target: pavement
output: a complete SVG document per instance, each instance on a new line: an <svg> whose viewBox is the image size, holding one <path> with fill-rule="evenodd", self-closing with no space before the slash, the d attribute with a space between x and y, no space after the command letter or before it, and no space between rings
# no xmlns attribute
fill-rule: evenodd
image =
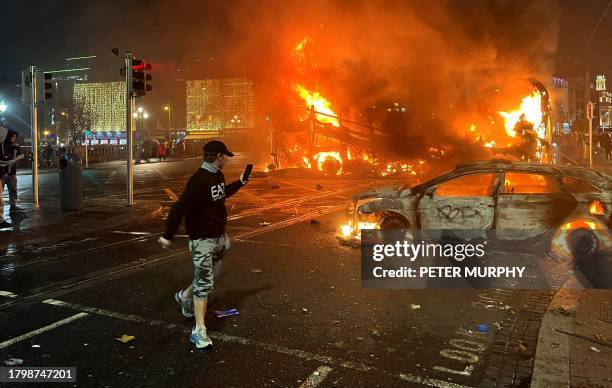
<svg viewBox="0 0 612 388"><path fill-rule="evenodd" d="M227 202L232 248L224 260L206 320L215 347L211 350L197 350L186 341L193 322L181 315L172 295L190 282L193 269L186 247L186 237L181 229L170 250L161 250L155 241L163 230L165 212L201 161L144 164L135 167L135 207L125 207L124 171L116 164L95 165L84 173L85 206L81 212L62 212L58 205L57 177L50 173L41 178L41 207L28 206L18 231L0 235L0 361L21 360L21 366L76 366L78 386L115 387L133 386L322 387L472 387L553 386L610 387L610 305L611 291L582 289L600 281L572 263L525 256L549 271L557 288L529 290L443 290L377 290L361 288L359 251L339 244L335 235L349 197L369 187L396 184L402 180L376 179L350 179L274 176L256 178ZM248 156L239 156L225 171L227 181L237 178ZM212 311L237 308L241 314L218 319ZM25 179L19 194L25 201L32 196ZM484 323L491 328L486 332L477 332L476 325ZM124 335L135 337L124 342L116 340Z"/></svg>

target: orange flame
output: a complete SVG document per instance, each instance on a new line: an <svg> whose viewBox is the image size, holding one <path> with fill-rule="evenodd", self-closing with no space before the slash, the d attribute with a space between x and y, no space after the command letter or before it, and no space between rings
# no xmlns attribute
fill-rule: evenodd
<svg viewBox="0 0 612 388"><path fill-rule="evenodd" d="M600 200L596 200L591 203L589 207L589 211L591 215L604 215L605 213L605 207L602 202L598 201Z"/></svg>
<svg viewBox="0 0 612 388"><path fill-rule="evenodd" d="M340 174L342 170L342 159L339 152L333 151L329 151L325 152L320 152L315 155L314 158L316 160L318 169L323 172L323 165L326 161L330 159L334 160L334 159L338 161L340 165L340 169L337 170L336 175Z"/></svg>
<svg viewBox="0 0 612 388"><path fill-rule="evenodd" d="M508 136L513 137L517 135L514 129L519 120L522 115L525 115L525 119L533 125L540 138L545 138L545 127L542 122L543 116L541 108L541 96L539 92L535 91L532 94L523 98L519 109L507 112L502 111L498 112L505 120L504 126Z"/></svg>
<svg viewBox="0 0 612 388"><path fill-rule="evenodd" d="M331 103L326 99L318 92L311 92L302 85L298 84L296 86L296 90L301 99L303 99L307 107L314 107L314 110L328 115L336 116L335 112L331 108ZM331 117L319 114L316 114L316 118L320 121L325 123L329 123L338 128L340 125L338 121L335 117Z"/></svg>
<svg viewBox="0 0 612 388"><path fill-rule="evenodd" d="M377 223L373 222L359 222L357 225L353 224L353 221L349 221L349 222L340 226L340 233L343 238L348 239L352 238L359 239L361 235L361 229L377 229L378 227Z"/></svg>

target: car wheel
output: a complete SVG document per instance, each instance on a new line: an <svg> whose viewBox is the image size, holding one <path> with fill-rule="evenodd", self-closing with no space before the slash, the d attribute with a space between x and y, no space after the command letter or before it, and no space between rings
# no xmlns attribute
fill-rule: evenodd
<svg viewBox="0 0 612 388"><path fill-rule="evenodd" d="M399 216L395 215L388 215L381 220L379 225L381 230L400 230L405 231L405 238L410 241L413 241L413 235L412 230L408 222L403 218Z"/></svg>
<svg viewBox="0 0 612 388"><path fill-rule="evenodd" d="M567 238L568 247L572 253L573 257L576 259L587 259L596 255L599 251L600 246L597 236L590 230L581 228L572 231Z"/></svg>

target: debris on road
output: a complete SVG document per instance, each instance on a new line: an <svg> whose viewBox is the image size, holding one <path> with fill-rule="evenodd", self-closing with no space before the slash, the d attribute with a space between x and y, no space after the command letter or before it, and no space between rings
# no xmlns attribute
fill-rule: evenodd
<svg viewBox="0 0 612 388"><path fill-rule="evenodd" d="M23 360L18 358L11 358L9 359L4 361L5 364L9 366L14 366L19 365L23 363Z"/></svg>
<svg viewBox="0 0 612 388"><path fill-rule="evenodd" d="M410 305L411 309L416 310L414 309L419 309L422 307L418 304L412 304Z"/></svg>
<svg viewBox="0 0 612 388"><path fill-rule="evenodd" d="M270 222L262 221L258 224L262 227L268 226L272 224Z"/></svg>
<svg viewBox="0 0 612 388"><path fill-rule="evenodd" d="M214 311L214 315L218 318L230 316L239 314L239 310L234 308L230 309L221 311Z"/></svg>
<svg viewBox="0 0 612 388"><path fill-rule="evenodd" d="M489 326L486 324L477 324L476 327L476 331L481 333L485 333L489 331Z"/></svg>
<svg viewBox="0 0 612 388"><path fill-rule="evenodd" d="M321 221L315 219L311 219L310 222L313 225L320 225L321 223Z"/></svg>
<svg viewBox="0 0 612 388"><path fill-rule="evenodd" d="M323 186L319 184L315 184L317 185L315 186L317 190L322 190L323 188Z"/></svg>
<svg viewBox="0 0 612 388"><path fill-rule="evenodd" d="M494 322L492 325L499 331L501 330L501 326L499 322Z"/></svg>
<svg viewBox="0 0 612 388"><path fill-rule="evenodd" d="M576 307L574 306L569 305L565 305L557 308L552 311L557 315L570 316L574 315L576 311Z"/></svg>
<svg viewBox="0 0 612 388"><path fill-rule="evenodd" d="M601 352L599 349L593 346L591 346L590 349L591 351L598 352L598 353Z"/></svg>
<svg viewBox="0 0 612 388"><path fill-rule="evenodd" d="M523 353L528 351L527 345L526 347L521 341L519 341L516 346L515 349L519 352Z"/></svg>
<svg viewBox="0 0 612 388"><path fill-rule="evenodd" d="M371 333L372 337L373 336L379 337L381 335L379 331L375 330L372 330Z"/></svg>
<svg viewBox="0 0 612 388"><path fill-rule="evenodd" d="M272 185L271 188L274 189L280 189L280 185Z"/></svg>
<svg viewBox="0 0 612 388"><path fill-rule="evenodd" d="M264 271L260 269L252 269L251 272L255 274L260 273L261 273Z"/></svg>
<svg viewBox="0 0 612 388"><path fill-rule="evenodd" d="M123 343L127 343L135 339L135 336L127 335L128 334L123 334L121 337L117 338L114 339L117 341Z"/></svg>

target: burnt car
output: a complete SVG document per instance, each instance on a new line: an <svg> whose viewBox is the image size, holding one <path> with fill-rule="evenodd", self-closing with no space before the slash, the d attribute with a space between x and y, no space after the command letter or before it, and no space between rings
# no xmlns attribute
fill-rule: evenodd
<svg viewBox="0 0 612 388"><path fill-rule="evenodd" d="M341 227L341 240L358 240L361 229L404 229L408 239L437 239L441 230L454 230L458 237L465 240L492 236L496 241L524 245L523 241L535 238L546 237L550 248L568 251L575 256L588 257L610 247L611 200L612 177L605 173L581 167L538 164L495 159L488 161L478 161L460 164L453 170L417 186L383 187L355 195L348 206L348 223Z"/></svg>

